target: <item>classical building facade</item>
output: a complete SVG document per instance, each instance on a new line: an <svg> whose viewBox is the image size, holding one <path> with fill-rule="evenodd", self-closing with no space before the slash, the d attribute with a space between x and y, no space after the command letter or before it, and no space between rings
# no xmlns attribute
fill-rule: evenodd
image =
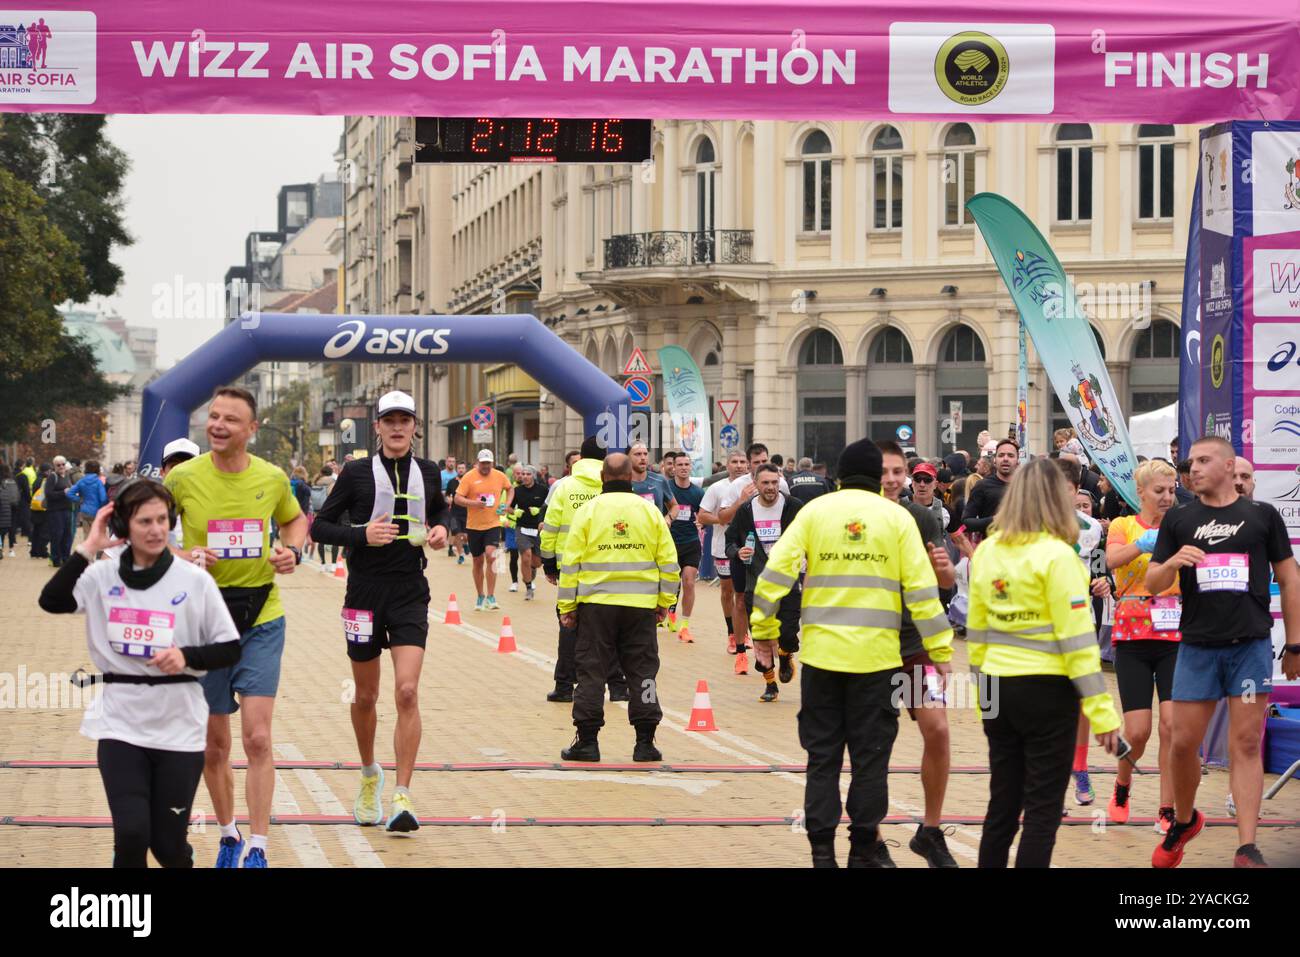
<svg viewBox="0 0 1300 957"><path fill-rule="evenodd" d="M923 455L952 451L941 439L951 402L962 403L964 425L954 444L971 450L981 429L1004 434L1014 417L1018 326L1016 312L964 202L985 189L1006 195L1031 216L1055 249L1083 298L1127 417L1176 401L1179 317L1196 131L1179 126L847 122L669 121L656 123L653 160L638 167L552 167L540 171L542 251L537 315L604 371L617 377L633 347L641 347L658 372L656 349L671 342L686 347L701 369L714 413L719 399L740 402L734 418L740 441L763 440L775 451L833 462L847 440L892 437L906 424ZM1030 446L1045 449L1050 429L1066 422L1031 347ZM576 414L543 400L540 459L555 463L582 438ZM662 411L662 376L656 376L655 410ZM715 458L722 420L714 415Z"/></svg>

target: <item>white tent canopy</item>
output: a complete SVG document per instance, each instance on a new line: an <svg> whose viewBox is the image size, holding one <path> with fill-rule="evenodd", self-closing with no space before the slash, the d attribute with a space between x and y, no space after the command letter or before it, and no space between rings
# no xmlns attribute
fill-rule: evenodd
<svg viewBox="0 0 1300 957"><path fill-rule="evenodd" d="M1169 444L1178 432L1178 405L1175 403L1151 412L1135 416L1130 419L1128 428L1134 451L1137 455L1149 458L1169 458Z"/></svg>

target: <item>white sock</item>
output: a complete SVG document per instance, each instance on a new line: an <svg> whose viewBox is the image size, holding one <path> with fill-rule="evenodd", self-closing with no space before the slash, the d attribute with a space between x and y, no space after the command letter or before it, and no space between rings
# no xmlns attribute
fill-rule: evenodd
<svg viewBox="0 0 1300 957"><path fill-rule="evenodd" d="M267 850L267 836L254 834L249 836L249 848L259 848L264 852Z"/></svg>
<svg viewBox="0 0 1300 957"><path fill-rule="evenodd" d="M381 772L380 766L375 762L361 768L361 772L364 777L377 777Z"/></svg>
<svg viewBox="0 0 1300 957"><path fill-rule="evenodd" d="M222 838L232 838L238 840L240 835L236 824L232 821L231 823L220 825Z"/></svg>

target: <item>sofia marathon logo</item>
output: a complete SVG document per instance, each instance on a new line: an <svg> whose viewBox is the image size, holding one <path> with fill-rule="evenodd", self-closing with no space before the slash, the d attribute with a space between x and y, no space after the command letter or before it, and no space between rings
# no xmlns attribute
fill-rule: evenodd
<svg viewBox="0 0 1300 957"><path fill-rule="evenodd" d="M41 105L88 104L96 100L96 17L94 13L82 12L0 9L0 103Z"/></svg>

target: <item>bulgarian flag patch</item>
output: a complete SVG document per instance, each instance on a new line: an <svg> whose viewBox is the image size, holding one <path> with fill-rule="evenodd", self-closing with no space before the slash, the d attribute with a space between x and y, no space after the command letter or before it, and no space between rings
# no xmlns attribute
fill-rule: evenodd
<svg viewBox="0 0 1300 957"><path fill-rule="evenodd" d="M1086 597L1082 597L1078 598L1072 598L1070 604L1071 610L1079 610L1087 607L1087 601Z"/></svg>

